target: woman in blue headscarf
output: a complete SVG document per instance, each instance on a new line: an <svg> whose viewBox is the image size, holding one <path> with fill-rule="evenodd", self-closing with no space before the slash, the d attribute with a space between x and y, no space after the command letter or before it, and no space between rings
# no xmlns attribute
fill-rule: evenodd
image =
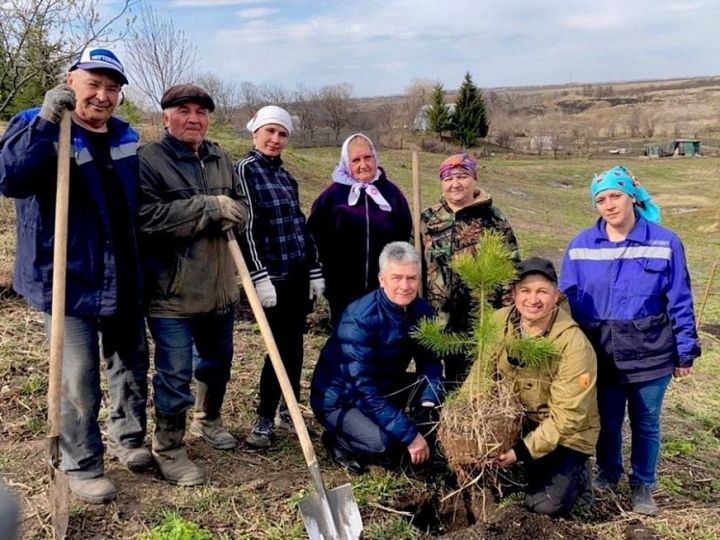
<svg viewBox="0 0 720 540"><path fill-rule="evenodd" d="M568 245L562 265L560 287L568 297L573 317L584 330L596 350L598 362L598 380L597 387L601 429L596 449L598 472L594 482L596 489L615 489L622 475L622 433L626 404L632 430L630 483L633 511L644 514L656 514L657 507L652 497L660 448L660 414L665 391L672 377L683 377L690 374L694 359L700 355L700 345L696 331L691 286L682 242L674 232L660 225L660 209L628 169L618 166L593 177L590 188L593 204L600 216L595 225L579 233Z"/></svg>

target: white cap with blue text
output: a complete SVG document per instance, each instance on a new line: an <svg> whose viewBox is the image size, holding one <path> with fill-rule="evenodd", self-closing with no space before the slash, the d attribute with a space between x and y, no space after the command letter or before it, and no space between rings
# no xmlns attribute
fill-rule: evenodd
<svg viewBox="0 0 720 540"><path fill-rule="evenodd" d="M124 67L116 55L110 49L99 47L87 47L82 53L77 62L70 68L70 72L75 69L92 70L98 70L102 69L111 71L115 73L119 76L119 81L123 84L127 84L128 80L125 74Z"/></svg>

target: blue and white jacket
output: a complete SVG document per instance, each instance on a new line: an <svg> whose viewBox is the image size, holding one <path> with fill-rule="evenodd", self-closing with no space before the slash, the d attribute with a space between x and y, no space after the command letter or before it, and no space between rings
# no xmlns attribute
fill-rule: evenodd
<svg viewBox="0 0 720 540"><path fill-rule="evenodd" d="M38 116L39 108L22 111L12 119L0 142L0 194L16 199L17 227L17 245L15 261L14 288L34 307L47 312L51 310L55 203L59 126ZM82 128L73 124L71 130L71 152L67 265L66 314L73 316L112 316L117 310L117 280L109 213L102 184L102 177L92 156ZM128 203L129 223L136 224L138 173L137 144L140 136L127 123L112 116L108 122L111 144L111 158ZM134 226L126 233L136 238L136 230ZM138 268L136 282L141 284L141 276Z"/></svg>
<svg viewBox="0 0 720 540"><path fill-rule="evenodd" d="M406 381L405 373L411 359L415 360L417 377L423 381L418 389L419 403L428 402L439 405L442 395L442 365L440 359L429 350L421 346L411 337L410 332L423 317L433 317L432 309L424 299L418 298L405 307L398 306L389 300L381 288L376 290L349 304L338 325L322 350L312 378L310 402L316 416L326 429L336 431L338 427L328 424L326 416L336 409L357 408L396 441L408 446L418 434L416 426L399 406L390 399L389 395L399 390Z"/></svg>
<svg viewBox="0 0 720 540"><path fill-rule="evenodd" d="M564 255L559 285L568 298L574 318L586 333L597 353L600 380L623 382L649 381L672 373L675 367L689 367L700 354L700 346L696 330L691 285L682 242L673 231L639 217L625 241L615 242L608 240L604 221L600 218L594 226L584 230L571 240Z"/></svg>

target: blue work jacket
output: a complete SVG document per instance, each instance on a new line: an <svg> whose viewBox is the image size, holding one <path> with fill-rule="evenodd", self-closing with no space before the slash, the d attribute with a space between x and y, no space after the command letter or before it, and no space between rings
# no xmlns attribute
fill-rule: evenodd
<svg viewBox="0 0 720 540"><path fill-rule="evenodd" d="M585 332L596 350L599 366L599 380L612 376L620 382L641 382L655 379L673 372L675 367L689 367L701 352L696 330L691 285L682 242L673 231L639 217L625 240L619 242L609 241L604 220L599 219L594 226L584 230L571 240L564 255L559 285L568 298L573 317Z"/></svg>
<svg viewBox="0 0 720 540"><path fill-rule="evenodd" d="M16 199L17 229L14 287L34 307L47 312L51 311L54 230L59 126L38 116L39 108L22 111L12 119L0 142L0 194ZM103 178L89 150L89 144L82 128L73 123L71 130L71 155L67 263L66 314L73 316L107 316L115 314L117 307L117 278L108 206L102 184ZM139 136L127 123L112 116L108 122L111 145L111 159L126 198L131 228L126 232L133 237L132 245L137 246L136 229L138 170L137 147ZM140 270L136 269L135 283L141 284Z"/></svg>

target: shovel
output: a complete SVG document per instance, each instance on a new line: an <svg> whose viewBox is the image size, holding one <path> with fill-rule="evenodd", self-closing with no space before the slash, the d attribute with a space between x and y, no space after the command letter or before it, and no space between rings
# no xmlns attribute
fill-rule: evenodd
<svg viewBox="0 0 720 540"><path fill-rule="evenodd" d="M57 540L66 538L69 519L69 488L67 476L59 467L60 463L59 439L60 433L60 405L61 397L65 310L68 217L71 114L66 111L61 120L58 150L57 183L54 238L52 295L48 397L48 427L47 446L48 450L50 483L49 494L53 529Z"/></svg>
<svg viewBox="0 0 720 540"><path fill-rule="evenodd" d="M352 487L349 483L329 490L325 489L316 455L297 401L268 322L233 231L228 232L228 242L231 253L240 276L243 287L257 321L289 412L314 484L315 493L301 501L299 505L306 529L311 540L355 540L359 539L363 529L362 521L357 503L352 492Z"/></svg>

